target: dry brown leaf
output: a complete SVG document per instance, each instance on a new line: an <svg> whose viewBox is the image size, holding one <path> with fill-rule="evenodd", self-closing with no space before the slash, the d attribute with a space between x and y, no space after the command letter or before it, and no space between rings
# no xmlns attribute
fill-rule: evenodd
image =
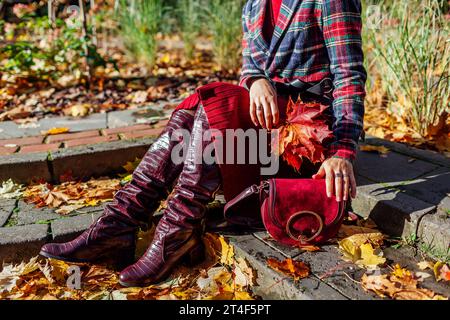
<svg viewBox="0 0 450 320"><path fill-rule="evenodd" d="M295 261L289 258L282 261L274 258L268 258L267 261L268 266L275 270L276 270L286 275L293 277L296 281L303 278L307 277L310 273L310 267L303 262L299 261Z"/></svg>
<svg viewBox="0 0 450 320"><path fill-rule="evenodd" d="M361 151L368 152L377 152L381 154L386 154L390 151L387 147L383 146L367 145L361 145L360 148Z"/></svg>
<svg viewBox="0 0 450 320"><path fill-rule="evenodd" d="M382 297L388 297L393 299L402 300L447 300L447 298L436 294L430 290L422 288L418 288L418 281L413 277L412 273L399 267L396 267L393 272L400 273L404 277L398 277L392 274L390 276L386 275L370 275L364 274L361 279L362 287L367 291L371 291Z"/></svg>
<svg viewBox="0 0 450 320"><path fill-rule="evenodd" d="M420 270L426 270L428 268L433 269L434 264L432 262L426 261L420 261L422 262L417 263L417 267L418 266Z"/></svg>
<svg viewBox="0 0 450 320"><path fill-rule="evenodd" d="M378 233L380 232L376 229L352 225L346 225L342 224L340 228L338 234L339 237L342 238L348 237L357 234L365 234Z"/></svg>
<svg viewBox="0 0 450 320"><path fill-rule="evenodd" d="M320 247L312 245L303 245L299 244L298 247L300 250L308 252L313 252L320 251L321 249Z"/></svg>

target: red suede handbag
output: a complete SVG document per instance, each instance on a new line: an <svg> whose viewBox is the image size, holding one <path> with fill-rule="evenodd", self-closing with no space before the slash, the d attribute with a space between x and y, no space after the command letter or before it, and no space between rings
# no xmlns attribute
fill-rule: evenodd
<svg viewBox="0 0 450 320"><path fill-rule="evenodd" d="M337 202L334 196L329 198L326 194L325 180L305 179L280 179L274 178L262 181L260 185L254 185L246 189L225 206L225 217L232 223L239 223L243 221L238 212L247 212L251 204L255 205L255 196L259 196L260 214L265 228L274 239L283 244L291 246L318 244L322 243L335 236L341 225L346 214L346 201Z"/></svg>

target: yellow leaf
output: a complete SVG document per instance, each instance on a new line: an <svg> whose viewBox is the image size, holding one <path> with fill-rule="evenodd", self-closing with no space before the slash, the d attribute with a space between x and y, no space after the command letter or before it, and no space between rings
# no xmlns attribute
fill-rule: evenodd
<svg viewBox="0 0 450 320"><path fill-rule="evenodd" d="M254 300L250 294L249 292L243 291L238 291L234 293L233 301L234 300Z"/></svg>
<svg viewBox="0 0 450 320"><path fill-rule="evenodd" d="M378 248L382 244L384 237L383 233L377 232L367 233L355 234L342 240L338 242L340 249L344 256L344 260L350 261L354 263L362 258L361 254L361 246L366 243L371 244L371 248ZM368 250L367 245L364 249ZM368 254L368 251L365 252Z"/></svg>
<svg viewBox="0 0 450 320"><path fill-rule="evenodd" d="M377 152L381 154L386 154L390 151L387 147L381 146L368 145L364 145L360 146L360 148L361 151L370 152Z"/></svg>
<svg viewBox="0 0 450 320"><path fill-rule="evenodd" d="M141 159L139 158L137 158L133 161L128 161L125 165L121 166L129 173L132 173L137 167L141 161Z"/></svg>
<svg viewBox="0 0 450 320"><path fill-rule="evenodd" d="M171 61L171 57L170 54L166 53L166 54L162 56L160 61L162 62L160 63L167 64Z"/></svg>
<svg viewBox="0 0 450 320"><path fill-rule="evenodd" d="M222 235L221 237L220 235L219 240L221 244L222 252L221 256L220 263L226 265L233 265L234 261L234 248L233 246L228 244Z"/></svg>
<svg viewBox="0 0 450 320"><path fill-rule="evenodd" d="M374 254L374 250L371 244L369 243L365 243L367 244L362 244L360 247L361 259L355 262L357 264L364 267L375 267L381 264L385 264L386 259L380 256Z"/></svg>
<svg viewBox="0 0 450 320"><path fill-rule="evenodd" d="M99 201L98 199L92 199L85 202L86 207L87 206L94 206L98 205Z"/></svg>
<svg viewBox="0 0 450 320"><path fill-rule="evenodd" d="M441 261L437 261L434 266L433 269L435 277L438 282L442 280L450 281L450 268L446 264Z"/></svg>
<svg viewBox="0 0 450 320"><path fill-rule="evenodd" d="M411 277L411 272L408 270L404 268L400 268L402 267L398 264L397 263L394 267L394 271L393 269L392 274L393 275L399 278Z"/></svg>
<svg viewBox="0 0 450 320"><path fill-rule="evenodd" d="M47 131L45 131L41 134L46 135L55 135L69 132L70 129L65 127L63 127L55 128L57 127L50 129Z"/></svg>

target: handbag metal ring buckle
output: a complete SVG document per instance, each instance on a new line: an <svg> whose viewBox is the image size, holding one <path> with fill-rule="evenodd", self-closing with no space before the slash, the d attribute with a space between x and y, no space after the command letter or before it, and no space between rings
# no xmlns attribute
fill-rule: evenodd
<svg viewBox="0 0 450 320"><path fill-rule="evenodd" d="M323 228L323 221L321 216L314 212L310 211L299 211L291 216L288 220L286 226L286 231L287 233L292 239L301 243L312 241L314 239L320 234ZM292 231L293 224L294 220L300 216L302 215L311 215L316 218L319 222L319 227L318 229L311 237L307 238L304 235L300 234L299 236L295 236Z"/></svg>

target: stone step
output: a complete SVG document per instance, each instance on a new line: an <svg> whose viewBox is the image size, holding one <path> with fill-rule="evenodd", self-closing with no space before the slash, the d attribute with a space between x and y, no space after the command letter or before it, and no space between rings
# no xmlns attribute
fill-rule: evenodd
<svg viewBox="0 0 450 320"><path fill-rule="evenodd" d="M235 246L237 256L245 258L252 267L256 269L258 276L257 285L252 291L264 299L297 300L374 300L382 299L373 293L364 291L359 281L366 271L342 260L336 244L323 245L321 251L311 252L301 252L297 249L288 248L278 244L274 246L273 241L269 244L261 239L267 238L268 234L258 233L246 235L229 235L230 242ZM311 269L311 275L307 278L296 281L273 270L267 264L267 258L275 258L282 260L289 258L307 263ZM382 250L390 265L397 263L411 271L419 271L417 263L424 259L410 247L406 246L398 249L388 248ZM429 289L444 296L450 296L450 286L443 282L435 282L432 270L426 270L430 277L421 283L421 287ZM388 273L391 269L387 267L381 269L381 273Z"/></svg>

